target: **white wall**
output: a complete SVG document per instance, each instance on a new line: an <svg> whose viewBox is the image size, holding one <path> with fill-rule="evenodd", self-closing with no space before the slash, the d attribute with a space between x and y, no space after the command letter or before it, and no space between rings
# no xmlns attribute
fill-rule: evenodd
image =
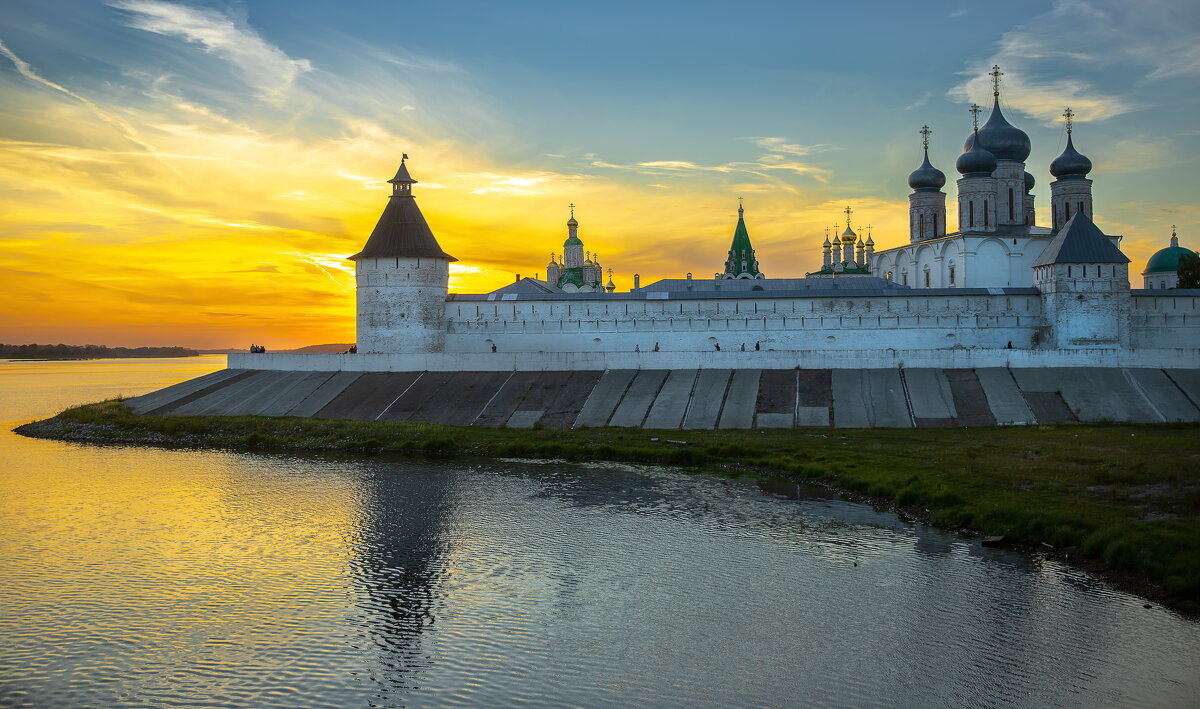
<svg viewBox="0 0 1200 709"><path fill-rule="evenodd" d="M704 352L470 353L413 354L407 355L366 354L230 354L227 367L234 369L313 371L599 371L609 369L791 369L842 369L908 367L912 368L1045 367L1114 367L1195 368L1200 360L1200 349L1157 349L1135 350L1113 348L1072 351L987 349L838 351L786 352Z"/></svg>

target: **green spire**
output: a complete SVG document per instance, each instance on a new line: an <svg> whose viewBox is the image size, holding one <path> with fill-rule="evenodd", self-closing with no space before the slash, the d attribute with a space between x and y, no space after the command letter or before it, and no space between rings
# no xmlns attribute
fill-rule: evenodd
<svg viewBox="0 0 1200 709"><path fill-rule="evenodd" d="M752 277L760 277L758 265L744 220L744 208L741 204L739 199L738 220L726 263L725 274L726 278L736 278L746 272Z"/></svg>

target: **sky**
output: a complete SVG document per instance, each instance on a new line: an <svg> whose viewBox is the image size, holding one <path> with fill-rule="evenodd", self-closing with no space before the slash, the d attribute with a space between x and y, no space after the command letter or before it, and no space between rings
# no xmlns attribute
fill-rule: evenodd
<svg viewBox="0 0 1200 709"><path fill-rule="evenodd" d="M451 271L451 291L486 292L524 275L544 274L551 252L560 253L572 202L585 246L612 270L618 289L691 272L702 278L721 270L742 196L751 238L767 277L796 277L819 267L825 228L845 223L844 206L853 207L855 227L870 224L878 249L907 243L907 174L920 163L920 126L932 128L930 160L947 174L949 223L956 223L953 164L970 129L970 103L991 104L987 70L999 63L1006 117L1030 135L1039 224L1049 222L1049 163L1065 145L1062 110L1075 110L1075 146L1094 162L1095 220L1107 234L1120 234L1135 275L1177 226L1182 246L1200 247L1200 90L1200 4L1193 1L821 3L773 2L367 2L359 0L0 0L0 341L77 344L289 347L354 340L354 277L347 256L359 250L382 210L401 154L407 153L418 202L444 249L458 258Z"/></svg>

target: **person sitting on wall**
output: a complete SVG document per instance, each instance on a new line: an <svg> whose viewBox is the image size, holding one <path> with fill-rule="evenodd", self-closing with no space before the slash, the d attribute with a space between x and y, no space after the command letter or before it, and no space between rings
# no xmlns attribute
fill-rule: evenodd
<svg viewBox="0 0 1200 709"><path fill-rule="evenodd" d="M714 343L714 347L715 351L720 351L721 349L719 343Z"/></svg>
<svg viewBox="0 0 1200 709"><path fill-rule="evenodd" d="M491 350L493 353L497 352L497 345L493 343L491 346Z"/></svg>
<svg viewBox="0 0 1200 709"><path fill-rule="evenodd" d="M349 349L347 353L353 354L357 354L358 350L357 351L357 346L356 344L352 344Z"/></svg>
<svg viewBox="0 0 1200 709"><path fill-rule="evenodd" d="M658 352L660 351L660 347L658 342L655 342L653 349L654 352Z"/></svg>
<svg viewBox="0 0 1200 709"><path fill-rule="evenodd" d="M635 347L634 352L636 353L640 353L640 344L635 344Z"/></svg>
<svg viewBox="0 0 1200 709"><path fill-rule="evenodd" d="M755 346L755 350L760 352L761 348L761 343L760 341L756 341Z"/></svg>
<svg viewBox="0 0 1200 709"><path fill-rule="evenodd" d="M740 351L744 352L746 351L746 347L744 342L742 342L740 347Z"/></svg>

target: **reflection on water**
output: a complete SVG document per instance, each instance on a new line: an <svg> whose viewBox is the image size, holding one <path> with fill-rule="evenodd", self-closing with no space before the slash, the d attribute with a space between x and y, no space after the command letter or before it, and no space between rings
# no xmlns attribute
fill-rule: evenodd
<svg viewBox="0 0 1200 709"><path fill-rule="evenodd" d="M0 706L570 706L783 706L1110 705L1187 706L1200 694L1200 627L1061 566L906 524L892 516L783 482L735 480L624 466L493 463L428 464L389 459L85 446L19 438L0 433ZM149 389L224 364L220 361L0 364L0 414L6 428L73 403Z"/></svg>

